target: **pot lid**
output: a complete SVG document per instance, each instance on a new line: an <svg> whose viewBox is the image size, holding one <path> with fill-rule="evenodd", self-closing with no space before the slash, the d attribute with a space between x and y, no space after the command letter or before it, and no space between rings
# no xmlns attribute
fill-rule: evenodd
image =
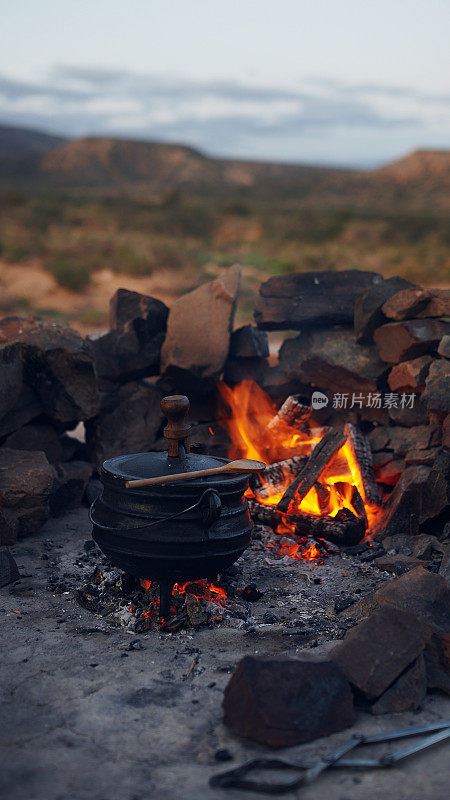
<svg viewBox="0 0 450 800"><path fill-rule="evenodd" d="M102 472L110 477L124 481L163 476L179 473L190 472L222 466L230 461L229 459L199 454L189 453L189 434L191 426L185 421L190 405L188 398L182 395L172 395L162 399L161 408L168 421L164 434L168 444L168 452L147 452L123 455L106 460L102 467ZM190 486L227 485L247 479L248 475L228 473L228 474L202 477L188 482Z"/></svg>
<svg viewBox="0 0 450 800"><path fill-rule="evenodd" d="M228 463L228 459L190 453L175 457L171 457L165 452L147 452L114 457L104 462L103 470L125 481L130 480L163 476L218 467ZM238 477L232 474L225 474L200 478L195 482L207 484L214 484Z"/></svg>

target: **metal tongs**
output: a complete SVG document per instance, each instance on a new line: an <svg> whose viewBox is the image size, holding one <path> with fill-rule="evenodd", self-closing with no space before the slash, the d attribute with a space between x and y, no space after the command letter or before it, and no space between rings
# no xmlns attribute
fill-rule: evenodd
<svg viewBox="0 0 450 800"><path fill-rule="evenodd" d="M253 760L235 769L215 775L210 778L210 786L218 788L232 788L268 794L284 794L312 783L325 770L331 767L350 768L382 768L389 767L408 757L450 737L450 720L414 727L397 731L369 736L354 734L351 739L334 750L317 760L302 761L294 763L278 759L265 758ZM432 734L413 744L391 753L387 753L377 758L343 758L348 753L361 745L389 742L420 734ZM301 771L302 775L292 781L284 783L274 783L262 782L248 778L248 775L257 770L280 770Z"/></svg>

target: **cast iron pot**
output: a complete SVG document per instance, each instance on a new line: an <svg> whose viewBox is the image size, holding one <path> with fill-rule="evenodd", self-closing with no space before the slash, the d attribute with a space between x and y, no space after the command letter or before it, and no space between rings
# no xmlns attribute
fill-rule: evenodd
<svg viewBox="0 0 450 800"><path fill-rule="evenodd" d="M124 455L106 460L99 471L104 492L93 504L90 511L94 539L113 564L135 577L158 580L161 592L160 615L167 618L170 612L170 600L173 584L203 578L212 578L234 563L250 543L253 526L244 492L248 486L249 474L225 474L148 487L126 488L126 481L211 468L227 463L227 459L189 453L188 433L190 428L184 420L189 408L188 398L177 395L163 398L161 407L169 422L164 432L168 445L168 453L153 452Z"/></svg>

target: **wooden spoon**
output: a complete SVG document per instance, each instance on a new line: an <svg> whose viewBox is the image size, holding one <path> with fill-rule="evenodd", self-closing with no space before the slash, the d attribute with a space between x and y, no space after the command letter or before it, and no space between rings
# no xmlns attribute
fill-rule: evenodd
<svg viewBox="0 0 450 800"><path fill-rule="evenodd" d="M133 488L156 485L175 482L192 479L196 479L204 477L230 473L253 473L260 472L266 469L266 464L258 461L246 459L242 459L233 461L218 467L190 472L186 472L143 479L131 480L125 483L126 488Z"/></svg>

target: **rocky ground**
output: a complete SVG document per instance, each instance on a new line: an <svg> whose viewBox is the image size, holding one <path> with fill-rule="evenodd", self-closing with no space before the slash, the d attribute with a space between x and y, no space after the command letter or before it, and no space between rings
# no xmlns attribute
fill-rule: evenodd
<svg viewBox="0 0 450 800"><path fill-rule="evenodd" d="M238 563L231 579L238 599L231 603L223 623L165 633L155 630L138 634L127 631L119 622L80 607L75 598L76 591L91 575L94 563L102 565L101 556L89 546L90 530L86 509L79 509L57 520L49 520L39 534L16 545L13 550L22 575L21 580L0 590L1 648L0 796L8 800L19 796L28 800L148 800L190 800L198 797L211 800L244 795L240 792L210 788L208 778L224 769L234 767L255 756L268 756L274 751L237 738L222 723L222 693L237 662L246 654L279 654L315 658L325 653L354 623L351 608L345 606L393 578L359 555L333 555L318 563L277 557L257 540ZM341 800L384 799L387 794L394 800L444 800L449 790L448 744L440 744L390 770L356 772L345 769L324 774L317 784L285 797L322 798ZM360 710L352 731L379 732L450 718L450 700L443 695L429 694L420 712L375 717ZM349 738L349 730L276 753L291 760L321 755ZM244 602L238 590L254 584L263 595L256 603ZM227 750L229 761L220 762Z"/></svg>

